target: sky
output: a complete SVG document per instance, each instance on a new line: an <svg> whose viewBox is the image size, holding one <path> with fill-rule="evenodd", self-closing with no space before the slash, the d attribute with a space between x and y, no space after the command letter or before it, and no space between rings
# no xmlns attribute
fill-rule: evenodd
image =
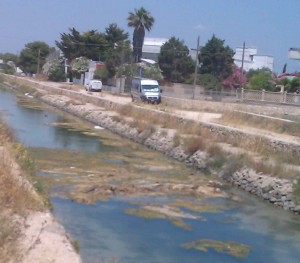
<svg viewBox="0 0 300 263"><path fill-rule="evenodd" d="M291 47L300 48L300 0L158 0L0 0L0 53L8 53L19 54L26 44L35 41L43 41L51 46L55 46L55 40L60 40L60 33L69 33L68 29L73 27L81 33L90 30L96 30L103 33L110 23L116 23L119 27L129 33L131 40L133 29L127 27L127 19L129 12L143 7L151 13L155 20L154 26L150 32L146 32L146 37L170 38L174 36L183 41L190 48L196 48L198 35L200 39L200 45L203 46L214 35L234 50L245 42L247 46L256 47L260 55L270 55L274 57L274 71L280 73L287 62L287 72L300 72L300 60L288 60L288 51Z"/></svg>

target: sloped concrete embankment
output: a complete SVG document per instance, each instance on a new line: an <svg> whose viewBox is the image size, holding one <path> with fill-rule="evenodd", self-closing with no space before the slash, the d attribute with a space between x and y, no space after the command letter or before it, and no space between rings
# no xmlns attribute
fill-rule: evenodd
<svg viewBox="0 0 300 263"><path fill-rule="evenodd" d="M44 102L79 117L87 120L95 124L103 127L117 134L139 143L143 144L151 148L199 169L209 169L208 164L209 158L207 153L199 150L191 155L187 154L181 146L175 147L173 141L174 133L166 132L159 129L151 131L147 129L139 133L137 129L131 127L127 124L119 121L114 121L113 114L109 109L119 107L112 102L103 101L102 107L93 107L85 102L72 101L68 96L46 95L41 97ZM258 174L254 171L248 168L243 169L235 172L229 176L222 176L222 171L219 175L234 185L238 186L253 194L257 195L270 202L285 209L293 211L296 213L300 213L300 205L293 200L293 180L275 178L271 176ZM226 131L224 127L211 127L211 131L224 135L224 131L229 136L241 136L242 133ZM289 147L282 142L270 142L275 147ZM179 116L178 121L183 121ZM159 114L166 114L164 113L157 113L159 119ZM82 97L80 101L84 100ZM99 105L99 99L97 104Z"/></svg>

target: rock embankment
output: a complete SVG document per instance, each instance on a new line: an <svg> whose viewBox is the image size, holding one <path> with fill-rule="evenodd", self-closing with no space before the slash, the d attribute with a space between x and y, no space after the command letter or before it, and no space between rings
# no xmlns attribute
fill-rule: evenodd
<svg viewBox="0 0 300 263"><path fill-rule="evenodd" d="M280 206L287 210L290 210L296 213L300 213L300 204L294 201L293 194L293 184L292 180L275 178L271 176L261 174L257 174L254 170L247 168L243 168L243 169L232 174L232 175L225 178L226 180L250 193L254 194L272 203L277 206Z"/></svg>
<svg viewBox="0 0 300 263"><path fill-rule="evenodd" d="M71 103L71 99L65 96L51 95L46 95L40 98L45 102L64 111L68 112L74 115L85 119L95 124L103 127L117 134L132 140L136 142L141 143L153 149L161 152L169 156L199 169L207 169L209 158L207 153L199 150L192 154L187 154L181 146L174 146L174 132L158 129L152 131L148 129L140 132L135 128L128 125L127 123L114 120L115 113L100 107L93 106L87 103ZM235 172L229 176L224 177L224 179L239 187L243 188L250 193L257 195L270 202L285 209L290 210L296 213L300 213L300 204L293 200L293 180L275 178L271 176L267 175L258 174L254 171L248 168L244 168ZM219 176L222 177L222 171Z"/></svg>

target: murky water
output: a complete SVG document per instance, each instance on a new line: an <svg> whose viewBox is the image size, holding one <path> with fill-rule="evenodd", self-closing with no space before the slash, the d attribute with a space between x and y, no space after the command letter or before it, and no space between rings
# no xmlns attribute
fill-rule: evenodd
<svg viewBox="0 0 300 263"><path fill-rule="evenodd" d="M41 179L48 188L54 209L53 213L69 232L78 240L83 261L88 263L101 262L147 262L151 263L186 262L256 262L295 263L300 261L300 218L279 208L274 207L255 197L234 189L227 188L225 197L212 197L181 195L131 195L117 194L102 203L97 196L90 205L85 204L86 199L77 194L87 192L85 188L115 182L130 185L137 182L167 182L179 180L183 182L189 181L192 175L198 177L198 184L205 183L210 179L169 158L103 130L96 130L93 126L70 117L26 98L21 99L6 91L0 91L0 111L6 115L5 119L15 131L17 138L27 146L36 160L36 165Z"/></svg>

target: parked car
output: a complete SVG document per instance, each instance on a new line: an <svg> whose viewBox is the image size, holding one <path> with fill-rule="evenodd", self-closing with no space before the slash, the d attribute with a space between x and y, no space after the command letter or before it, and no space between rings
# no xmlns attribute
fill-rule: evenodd
<svg viewBox="0 0 300 263"><path fill-rule="evenodd" d="M88 91L100 91L101 93L102 89L102 82L99 80L90 80L89 83L88 82L85 86L85 89Z"/></svg>

